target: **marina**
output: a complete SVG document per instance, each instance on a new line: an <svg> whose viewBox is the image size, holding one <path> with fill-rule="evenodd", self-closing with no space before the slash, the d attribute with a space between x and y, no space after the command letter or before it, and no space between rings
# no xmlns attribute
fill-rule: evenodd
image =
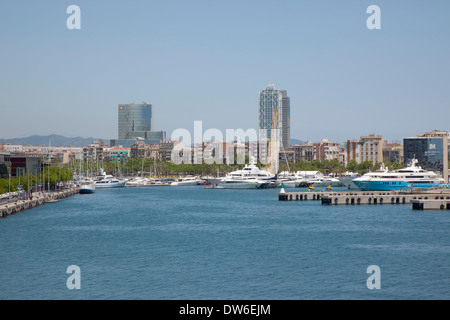
<svg viewBox="0 0 450 320"><path fill-rule="evenodd" d="M450 242L448 236L449 214L416 214L407 206L334 206L320 205L320 201L282 202L277 200L278 189L244 190L219 189L209 190L200 185L156 188L104 188L90 195L75 194L56 203L47 203L0 220L0 241L2 245L1 269L13 271L0 273L1 299L300 299L360 299L421 298L425 290L428 298L449 298L448 258ZM385 273L383 289L375 294L366 288L366 268L371 264L379 264ZM68 290L65 285L68 275L64 272L69 265L77 265L81 268L82 280L81 290ZM395 274L395 281L391 279L390 274Z"/></svg>

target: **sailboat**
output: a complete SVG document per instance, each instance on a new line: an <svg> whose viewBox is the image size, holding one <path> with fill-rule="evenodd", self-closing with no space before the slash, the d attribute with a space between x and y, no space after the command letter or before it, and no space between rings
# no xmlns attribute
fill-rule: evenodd
<svg viewBox="0 0 450 320"><path fill-rule="evenodd" d="M82 171L81 162L80 160L80 165L79 169L78 180L76 181L79 188L79 193L82 194L90 194L94 193L96 189L96 185L94 180L93 179L89 177L89 162L86 171L83 175Z"/></svg>

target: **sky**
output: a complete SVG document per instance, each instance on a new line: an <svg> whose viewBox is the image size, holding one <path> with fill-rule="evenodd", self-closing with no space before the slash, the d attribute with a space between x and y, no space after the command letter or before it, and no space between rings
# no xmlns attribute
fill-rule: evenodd
<svg viewBox="0 0 450 320"><path fill-rule="evenodd" d="M169 138L174 129L183 128L193 131L194 121L203 121L203 129L256 129L258 125L258 93L270 83L287 92L291 100L291 138L307 141L320 141L323 137L339 143L373 133L383 135L388 141L396 141L435 129L450 131L450 0L417 1L355 0L236 0L218 1L214 0L116 1L47 0L43 1L1 0L0 5L0 139L52 134L110 139L117 138L118 104L147 102L153 104L155 130L165 130ZM365 22L372 15L365 12L370 5L379 5L381 12L381 30L369 30ZM68 30L66 23L70 15L66 11L70 5L78 5L81 11L81 30Z"/></svg>

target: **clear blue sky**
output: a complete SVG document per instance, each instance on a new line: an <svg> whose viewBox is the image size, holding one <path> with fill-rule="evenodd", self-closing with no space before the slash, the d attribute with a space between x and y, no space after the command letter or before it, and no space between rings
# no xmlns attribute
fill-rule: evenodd
<svg viewBox="0 0 450 320"><path fill-rule="evenodd" d="M291 100L291 138L316 141L325 138L340 142L372 133L382 134L389 140L397 140L433 129L450 130L450 1L322 0L226 0L103 1L51 0L41 1L1 0L0 8L0 138L24 137L33 134L59 134L70 136L117 138L117 107L118 103L145 102L155 105L155 128L170 133L177 128L193 129L193 120L202 120L204 129L256 128L258 123L258 92L268 84L287 90ZM81 7L81 30L67 30L67 7L73 3ZM381 30L367 30L367 7L373 3L381 7Z"/></svg>

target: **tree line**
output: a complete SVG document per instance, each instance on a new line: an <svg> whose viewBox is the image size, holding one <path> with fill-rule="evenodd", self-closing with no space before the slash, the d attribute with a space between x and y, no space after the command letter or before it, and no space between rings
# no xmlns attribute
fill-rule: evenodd
<svg viewBox="0 0 450 320"><path fill-rule="evenodd" d="M222 176L229 172L243 168L245 164L236 164L232 165L222 164L208 164L204 162L201 164L175 164L171 162L151 159L139 159L129 158L118 162L108 161L92 163L81 163L68 165L66 168L54 167L45 167L43 171L38 175L26 174L20 177L0 179L0 194L5 193L9 191L14 192L21 188L27 192L30 190L36 190L36 186L40 186L45 185L46 191L50 185L50 189L54 190L60 182L66 182L73 179L74 172L81 173L91 172L93 176L97 174L99 169L103 168L106 173L118 176L146 176L155 174L159 176L200 175L205 176L209 175L214 176L218 175ZM355 160L351 160L346 166L336 159L331 160L316 161L301 161L297 163L287 162L280 161L279 171L288 171L292 172L301 171L317 171L327 174L332 174L341 175L348 171L360 174L361 175L368 172L377 170L381 167L382 163L373 163L369 160L359 164ZM384 164L388 169L393 170L403 168L403 163L397 163L385 162ZM266 167L259 162L258 167L263 169ZM248 164L249 160L247 156L245 160Z"/></svg>
<svg viewBox="0 0 450 320"><path fill-rule="evenodd" d="M91 164L82 164L83 172L87 171L95 174L101 167L109 174L127 176L153 175L162 176L195 175L223 175L229 172L243 168L245 164L234 164L230 165L224 164L208 164L204 162L200 164L175 164L171 162L151 159L144 159L128 158L117 162L107 161ZM348 171L361 174L377 170L381 167L382 163L373 163L369 160L359 164L353 159L346 165L335 159L332 160L316 161L301 161L296 163L280 161L279 172L284 171L296 172L297 171L318 171L327 174L332 174L341 175ZM384 165L391 170L395 170L403 168L403 163L397 163L385 162ZM258 161L257 166L261 169L267 168ZM244 163L249 163L249 159L247 156ZM79 172L79 169L74 170Z"/></svg>
<svg viewBox="0 0 450 320"><path fill-rule="evenodd" d="M6 193L10 191L15 192L21 189L27 192L34 190L34 191L45 186L45 191L50 187L51 190L55 190L60 182L65 182L73 180L73 175L72 171L68 168L50 167L45 167L40 174L34 175L28 173L18 177L10 178L12 179L6 178L0 179L0 194Z"/></svg>

